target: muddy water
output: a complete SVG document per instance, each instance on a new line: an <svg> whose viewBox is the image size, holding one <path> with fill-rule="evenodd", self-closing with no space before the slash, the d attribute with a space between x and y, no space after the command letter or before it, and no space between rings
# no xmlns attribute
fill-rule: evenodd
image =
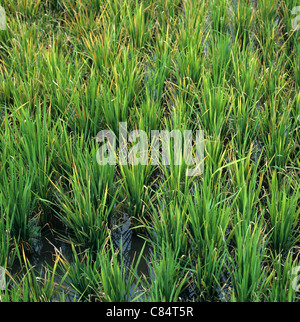
<svg viewBox="0 0 300 322"><path fill-rule="evenodd" d="M130 229L131 222L127 215L123 215L119 220L113 219L113 225L112 238L116 249L121 249L122 253L123 254L126 267L130 267L134 264L134 260L138 258L143 248L144 244L145 244L144 250L143 254L138 267L137 272L139 276L144 275L145 277L149 277L149 262L150 248L148 243L145 243L145 240L137 234L134 230Z"/></svg>
<svg viewBox="0 0 300 322"><path fill-rule="evenodd" d="M29 262L34 268L36 276L43 278L45 269L47 266L51 269L54 265L56 257L59 253L66 260L71 263L72 263L73 254L71 245L68 241L61 238L61 235L67 236L67 232L60 221L54 220L51 227L47 224L42 230L39 238L35 243L33 252L28 257ZM130 219L125 215L117 220L113 218L113 225L111 234L115 249L119 251L120 247L127 268L135 264L135 259L137 259L145 243L145 240L138 236L134 231L130 229ZM149 246L145 245L143 256L137 269L138 276L143 275L149 277L148 264ZM24 267L21 267L17 260L11 271L12 276L17 276L21 279L24 274ZM75 290L69 289L69 292L65 299L67 301L72 302L76 293ZM62 275L58 269L54 280L56 283L60 283L60 278L57 274ZM63 286L67 286L64 281ZM55 298L54 300L59 300L59 298ZM133 292L134 287L133 285L132 290Z"/></svg>
<svg viewBox="0 0 300 322"><path fill-rule="evenodd" d="M57 233L58 231L50 228L46 226L42 230L40 240L36 243L34 252L28 258L31 264L39 271L47 264L51 266L53 265L57 253L62 254L65 259L72 262L72 251L71 246L69 243L62 240Z"/></svg>
<svg viewBox="0 0 300 322"><path fill-rule="evenodd" d="M72 252L71 245L67 241L63 241L59 236L59 233L63 233L63 226L58 220L54 220L53 226L46 225L41 229L39 237L34 241L31 253L27 257L27 258L36 271L40 272L47 264L53 266L57 254L62 254L66 260L71 261L72 259ZM16 275L22 272L22 268L16 258L14 264L12 268L12 274Z"/></svg>

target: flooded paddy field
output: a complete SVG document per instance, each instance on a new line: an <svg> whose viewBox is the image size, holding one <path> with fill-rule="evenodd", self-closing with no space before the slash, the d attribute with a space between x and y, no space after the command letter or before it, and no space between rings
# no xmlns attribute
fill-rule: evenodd
<svg viewBox="0 0 300 322"><path fill-rule="evenodd" d="M0 214L0 302L299 302L300 242L299 208L300 186L300 123L300 1L250 0L237 1L159 0L140 1L68 0L56 1L0 0Z"/></svg>

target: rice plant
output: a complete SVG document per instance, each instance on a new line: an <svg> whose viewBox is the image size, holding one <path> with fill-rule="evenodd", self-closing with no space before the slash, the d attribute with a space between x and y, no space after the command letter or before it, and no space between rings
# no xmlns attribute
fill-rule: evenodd
<svg viewBox="0 0 300 322"><path fill-rule="evenodd" d="M9 274L9 281L3 295L0 299L1 302L56 302L65 300L65 291L62 285L66 276L62 277L57 283L57 271L59 260L57 257L51 270L47 268L38 272L32 266L23 253L24 261L24 265L25 273L22 278L16 279Z"/></svg>
<svg viewBox="0 0 300 322"><path fill-rule="evenodd" d="M180 262L179 252L174 251L166 245L162 244L160 252L157 249L151 257L150 281L145 281L144 283L146 291L145 297L146 296L145 300L151 302L175 302L179 301L187 280L187 273L185 269Z"/></svg>
<svg viewBox="0 0 300 322"><path fill-rule="evenodd" d="M187 256L189 244L188 242L187 219L187 203L176 201L178 200L170 201L157 197L158 201L158 207L153 206L150 210L151 215L148 216L148 222L145 224L150 238L150 242L159 249L163 245L173 250L179 257L183 256Z"/></svg>
<svg viewBox="0 0 300 322"><path fill-rule="evenodd" d="M257 221L247 227L245 233L239 235L237 242L237 247L233 250L233 254L229 253L227 258L228 262L228 268L231 279L232 286L231 301L246 302L252 302L261 301L264 293L267 288L267 282L268 280L266 270L267 269L264 265L264 261L266 257L266 238L263 232L262 221L257 220Z"/></svg>
<svg viewBox="0 0 300 322"><path fill-rule="evenodd" d="M0 198L3 211L2 215L6 223L4 227L7 225L10 226L9 232L12 237L20 241L25 246L26 250L30 251L34 241L38 236L39 232L38 215L35 211L35 205L37 200L32 191L32 181L24 170L24 165L21 161L19 164L19 170L13 165L14 161L9 161L10 165L6 174L4 171L3 175L0 193Z"/></svg>
<svg viewBox="0 0 300 322"><path fill-rule="evenodd" d="M293 260L292 252L287 255L284 259L281 254L277 258L272 258L273 265L274 265L272 273L272 277L270 281L270 287L268 291L268 296L267 298L269 302L295 302L297 298L297 293L295 289L295 286L291 285L294 281L296 277L292 279L290 278L292 273L295 269L299 263L298 259Z"/></svg>
<svg viewBox="0 0 300 322"><path fill-rule="evenodd" d="M96 251L102 248L108 235L109 224L116 200L117 190L114 190L113 183L115 168L112 166L104 168L99 165L96 160L97 149L95 144L90 152L85 146L83 153L77 148L77 152L82 155L77 157L80 161L76 164L72 163L74 167L67 180L66 185L62 182L58 185L54 184L57 190L58 196L57 204L59 208L57 215L62 222L71 230L71 237L75 243L79 243L82 247Z"/></svg>
<svg viewBox="0 0 300 322"><path fill-rule="evenodd" d="M270 194L267 198L267 207L269 215L271 232L271 237L273 244L273 248L277 253L283 252L285 253L297 245L299 236L299 228L297 224L300 215L299 202L299 186L293 191L290 186L284 185L280 188L278 186L278 180L273 173L270 185Z"/></svg>
<svg viewBox="0 0 300 322"><path fill-rule="evenodd" d="M119 254L114 248L111 239L106 246L94 256L88 251L83 254L78 255L73 245L73 258L72 263L61 257L60 264L62 272L69 278L66 282L72 293L76 293L78 300L83 301L120 302L137 301L143 293L138 290L140 279L137 274L137 269L143 252L139 255L132 267L126 267L121 249Z"/></svg>

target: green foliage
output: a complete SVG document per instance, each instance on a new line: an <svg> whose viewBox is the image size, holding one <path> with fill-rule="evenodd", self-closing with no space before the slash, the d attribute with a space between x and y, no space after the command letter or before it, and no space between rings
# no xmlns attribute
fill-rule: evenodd
<svg viewBox="0 0 300 322"><path fill-rule="evenodd" d="M293 8L300 5L300 1L158 0L45 0L0 0L7 17L7 29L0 33L0 263L7 271L7 289L0 292L0 301L178 301L186 299L200 301L299 301L299 293L293 289L293 271L299 264L300 130L300 32L292 29ZM160 153L158 164L150 164L151 149L147 165L101 165L96 162L99 145L96 138L99 131L109 129L115 132L117 147L119 143L119 122L127 122L128 131L143 130L150 140L151 130L177 132L203 130L205 139L203 175L195 177L186 176L189 165L177 163L174 138L170 138L169 165ZM46 227L53 230L57 223L63 227L53 232L54 236L72 244L72 259L64 255L65 249L56 249L56 260L41 271L36 271L32 262ZM140 235L150 248L147 260L149 276L139 276L137 264L142 262L143 247L136 255L134 263L127 265L126 234ZM114 244L120 244L115 233L119 228L124 242L119 251ZM24 268L15 274L9 274L18 265ZM128 143L129 151L137 142ZM128 218L128 222L122 226L122 218Z"/></svg>

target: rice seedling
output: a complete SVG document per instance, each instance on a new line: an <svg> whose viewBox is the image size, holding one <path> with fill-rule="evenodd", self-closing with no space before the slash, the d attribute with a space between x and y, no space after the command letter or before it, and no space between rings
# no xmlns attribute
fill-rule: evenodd
<svg viewBox="0 0 300 322"><path fill-rule="evenodd" d="M245 189L251 191L251 199L249 196L249 192L241 193L239 199L242 205L244 201L251 201L251 206L240 206L239 209L241 213L245 210L250 210L251 208L259 199L262 187L262 183L264 178L265 170L260 168L260 159L262 158L262 154L255 160L253 160L253 144L252 144L248 153L242 158L237 160L235 156L233 156L234 161L230 165L230 170L231 174L234 179L233 181L234 191L243 190ZM234 148L234 142L233 145Z"/></svg>
<svg viewBox="0 0 300 322"><path fill-rule="evenodd" d="M213 189L208 188L215 184L209 177L205 176L202 182L194 185L194 194L189 196L187 209L188 215L188 227L192 248L191 257L195 265L195 287L198 300L203 301L213 300L217 295L216 291L219 286L221 279L224 262L224 246L225 238L228 232L231 214L231 207L229 203L230 198L226 198L222 196L221 184Z"/></svg>
<svg viewBox="0 0 300 322"><path fill-rule="evenodd" d="M13 221L9 222L8 220L4 220L4 212L5 214L2 204L1 207L1 212L2 216L0 219L0 225L1 239L0 258L0 266L2 267L6 267L8 263L10 250L10 228L9 224Z"/></svg>
<svg viewBox="0 0 300 322"><path fill-rule="evenodd" d="M228 10L229 1L225 0L226 1L220 0L215 0L210 2L210 11L212 27L212 30L221 33L225 33L228 25L228 19L229 17L227 8Z"/></svg>
<svg viewBox="0 0 300 322"><path fill-rule="evenodd" d="M269 64L276 53L276 48L280 49L279 48L281 41L279 40L280 28L279 20L277 16L277 1L266 1L262 0L257 2L258 9L259 15L256 20L257 24L256 29L257 39L256 39L259 44L259 46L263 52L264 57L270 59L266 61Z"/></svg>
<svg viewBox="0 0 300 322"><path fill-rule="evenodd" d="M9 160L7 173L3 171L3 175L0 189L0 201L4 212L0 215L2 215L6 223L4 227L8 224L10 235L21 242L28 251L31 249L33 241L37 238L39 230L38 219L37 215L34 211L37 200L32 191L32 180L29 172L29 177L27 177L28 173L25 172L25 165L20 161ZM18 162L16 167L15 162Z"/></svg>
<svg viewBox="0 0 300 322"><path fill-rule="evenodd" d="M270 193L267 197L267 204L268 214L270 222L272 247L277 254L281 252L285 253L297 245L299 238L299 225L297 225L300 213L299 204L299 187L292 188L292 186L285 184L279 188L279 180L274 172L269 183L270 187L269 189Z"/></svg>
<svg viewBox="0 0 300 322"><path fill-rule="evenodd" d="M124 22L124 26L128 34L128 37L135 47L139 48L143 47L145 43L151 32L151 28L146 28L146 25L150 23L146 19L146 10L145 6L143 2L139 3L137 0L133 9L129 4L125 2L122 8L121 13L125 20Z"/></svg>
<svg viewBox="0 0 300 322"><path fill-rule="evenodd" d="M140 292L139 293L138 289L140 282L140 277L137 276L137 270L141 257L143 253L143 247L136 261L132 263L132 268L131 266L128 270L125 265L124 257L121 252L119 257L115 252L111 243L110 249L101 256L99 260L100 261L101 273L102 296L100 297L102 301L113 302L123 302L136 301L144 294ZM122 241L121 246L122 248Z"/></svg>
<svg viewBox="0 0 300 322"><path fill-rule="evenodd" d="M297 293L293 286L294 280L292 277L292 273L299 263L298 259L293 260L292 253L288 253L286 258L281 255L275 258L272 258L273 266L272 277L270 281L271 286L268 291L267 301L271 302L296 302Z"/></svg>
<svg viewBox="0 0 300 322"><path fill-rule="evenodd" d="M270 112L267 111L268 108L265 109L265 114L260 121L261 125L260 129L265 132L261 136L263 145L264 144L268 159L270 163L270 166L274 166L285 169L289 160L289 156L293 149L293 143L287 134L293 131L292 124L285 110L281 113L270 107ZM269 113L269 117L268 124L265 118Z"/></svg>
<svg viewBox="0 0 300 322"><path fill-rule="evenodd" d="M9 274L9 281L5 290L2 298L0 298L0 302L50 302L63 300L65 295L62 285L66 276L65 274L59 282L56 281L59 258L56 258L53 268L52 267L50 271L48 267L43 271L37 273L28 260L23 252L24 265L25 273L23 277L17 280Z"/></svg>
<svg viewBox="0 0 300 322"><path fill-rule="evenodd" d="M187 274L184 267L182 267L180 260L179 250L175 252L165 244L161 244L161 250L154 249L154 253L151 258L150 281L144 281L144 287L146 291L145 296L145 300L151 302L175 302L179 301L187 280Z"/></svg>
<svg viewBox="0 0 300 322"><path fill-rule="evenodd" d="M179 257L183 257L187 256L189 247L187 226L188 225L187 214L187 203L182 202L175 200L170 201L162 199L157 196L158 204L157 206L152 205L152 209L149 209L149 219L145 224L149 237L149 241L159 250L162 244L174 251Z"/></svg>
<svg viewBox="0 0 300 322"><path fill-rule="evenodd" d="M45 91L45 95L50 98L52 109L58 113L66 116L67 120L74 118L76 115L75 109L80 107L75 105L75 103L72 97L76 91L76 87L80 79L84 78L83 69L84 65L81 63L76 54L71 54L65 44L62 44L62 36L60 36L55 39L51 39L49 42L50 47L42 52L43 68L40 69L43 71L43 83L47 84Z"/></svg>
<svg viewBox="0 0 300 322"><path fill-rule="evenodd" d="M82 38L82 45L81 45L74 41L74 46L82 46L84 50L83 54L87 56L87 61L91 67L96 69L96 71L99 71L99 75L107 85L111 79L111 70L114 63L117 58L120 54L122 48L118 45L122 40L124 36L122 28L115 28L113 22L110 22L107 26L107 21L102 17L102 21L99 27L97 28L101 28L101 34L92 33L86 34ZM116 19L116 16L113 17Z"/></svg>
<svg viewBox="0 0 300 322"><path fill-rule="evenodd" d="M213 181L214 179L217 183L220 178L222 174L222 170L220 170L226 161L226 156L228 152L226 148L224 149L220 136L208 136L210 137L206 138L205 145L205 152L206 156L205 159L204 168L206 169L205 174L206 176L210 176Z"/></svg>
<svg viewBox="0 0 300 322"><path fill-rule="evenodd" d="M147 186L150 181L150 177L154 169L154 167L150 165L144 165L146 166L140 164L136 165L132 165L120 165L120 173L122 180L122 189L121 194L126 201L125 205L127 206L126 212L131 216L133 222L133 226L137 224L142 217L143 219L145 205L151 197L149 191L151 187Z"/></svg>
<svg viewBox="0 0 300 322"><path fill-rule="evenodd" d="M168 22L172 23L175 19L175 22L178 18L177 14L179 14L181 10L181 2L178 0L173 1L169 0L163 1L164 0L159 0L152 3L157 7L156 10L158 14L158 21L160 25L167 24Z"/></svg>
<svg viewBox="0 0 300 322"><path fill-rule="evenodd" d="M67 123L70 128L75 132L83 132L85 140L90 140L97 135L97 133L101 130L101 126L104 122L102 111L98 97L99 90L99 86L100 78L98 74L96 77L95 69L91 69L89 80L86 80L83 84L79 83L76 87L78 86L79 90L74 90L72 101L74 102L75 114L73 109L71 117L66 116Z"/></svg>
<svg viewBox="0 0 300 322"><path fill-rule="evenodd" d="M19 145L15 150L19 157L23 159L25 164L31 172L36 174L32 180L31 188L39 199L44 200L53 200L53 194L51 184L51 180L53 173L54 150L51 145L55 142L57 134L57 124L53 126L52 130L48 132L48 128L51 122L51 109L47 110L43 104L36 112L33 119L28 110L24 108L19 110L21 112L16 115L15 121L11 127L11 129L19 139ZM41 224L45 224L47 221L47 213L50 209L47 209L47 204L44 203L39 205L38 210L42 212L39 219Z"/></svg>
<svg viewBox="0 0 300 322"><path fill-rule="evenodd" d="M233 227L239 231L238 234L236 249L233 250L233 254L229 253L227 257L228 263L228 271L231 277L232 291L230 301L246 302L252 302L261 301L264 293L267 288L267 284L268 280L266 276L266 267L263 266L266 255L266 236L264 235L264 231L261 220L257 220L251 224L241 233L237 226Z"/></svg>
<svg viewBox="0 0 300 322"><path fill-rule="evenodd" d="M8 0L6 3L6 7L10 12L15 13L22 13L23 16L28 17L32 17L32 18L38 15L39 15L41 7L42 7L42 1L40 0L33 2L29 2L25 0L14 2L16 1Z"/></svg>
<svg viewBox="0 0 300 322"><path fill-rule="evenodd" d="M120 249L120 253L115 251L111 239L108 244L101 250L95 256L88 252L83 253L79 256L73 245L73 260L71 263L62 258L60 265L62 272L68 276L67 284L70 289L78 295L78 300L89 301L114 302L120 302L137 301L142 294L138 289L140 282L140 277L137 276L137 270L143 251L141 253L136 260L134 265L129 268L125 266L124 257Z"/></svg>
<svg viewBox="0 0 300 322"><path fill-rule="evenodd" d="M176 155L175 151L178 147L175 138L174 149L172 146L167 150L166 155L166 159L163 159L160 166L163 174L163 186L160 188L163 188L168 198L172 198L172 196L179 194L183 192L186 193L189 191L191 182L192 180L187 176L187 172L189 168L189 166L183 162L181 165L180 156L178 153ZM183 155L185 151L180 151ZM179 156L177 159L178 154ZM170 159L170 165L169 162Z"/></svg>
<svg viewBox="0 0 300 322"><path fill-rule="evenodd" d="M90 252L79 253L72 243L72 261L70 262L63 257L60 258L59 265L60 270L62 273L67 275L66 284L69 293L80 301L94 301L97 297L97 291L100 286L100 269L98 257L92 256Z"/></svg>
<svg viewBox="0 0 300 322"><path fill-rule="evenodd" d="M222 138L224 137L227 130L228 123L231 109L232 105L230 101L231 101L231 93L223 87L219 86L215 87L213 78L210 74L208 77L204 77L202 84L203 84L201 95L199 98L199 105L200 111L198 112L201 116L199 116L199 120L201 123L201 127L208 136L212 135L214 137L220 136ZM220 67L216 67L216 73L216 77L220 77L217 75L223 75L223 71L217 71ZM223 116L221 119L219 116L221 112Z"/></svg>
<svg viewBox="0 0 300 322"><path fill-rule="evenodd" d="M189 198L189 226L195 247L198 247L198 251L201 251L207 243L213 243L217 248L221 248L223 241L229 222L230 216L229 217L230 212L225 200L220 199L221 195L220 188L215 190L213 193L203 188L206 184L211 185L211 183L203 182L203 185L198 184L194 186L195 191L195 195Z"/></svg>
<svg viewBox="0 0 300 322"><path fill-rule="evenodd" d="M181 82L185 79L190 79L196 84L198 84L202 76L203 71L203 67L205 56L205 47L208 37L208 33L205 27L205 21L202 21L203 17L199 14L200 15L193 15L187 20L183 19L180 23L180 28L178 28L178 36L179 40L177 44L178 50L176 56L178 66L179 78ZM203 8L199 8L200 12L203 11Z"/></svg>
<svg viewBox="0 0 300 322"><path fill-rule="evenodd" d="M98 148L95 142L89 146L85 146L83 140L79 140L66 147L66 155L70 148L73 153L69 156L70 170L65 172L65 177L61 179L58 183L52 182L57 192L57 198L56 202L58 209L53 208L59 218L71 231L75 242L80 243L84 249L89 248L96 250L102 246L107 237L109 224L118 193L115 189L114 177L115 173L115 167L109 165L102 167L97 162L97 158ZM78 162L74 162L75 155Z"/></svg>
<svg viewBox="0 0 300 322"><path fill-rule="evenodd" d="M240 98L237 102L233 103L232 109L234 121L232 123L232 133L234 145L238 148L236 148L238 158L243 158L243 156L248 154L252 150L254 150L253 144L253 140L256 136L256 134L259 129L259 119L254 115L256 114L255 110L257 107L256 103L252 103L252 104L248 101L245 102L243 98ZM250 120L249 116L252 117ZM257 151L258 153L261 151Z"/></svg>
<svg viewBox="0 0 300 322"><path fill-rule="evenodd" d="M231 15L232 15L231 19L232 23L233 33L239 40L240 44L244 43L248 44L250 40L251 33L253 26L254 14L254 10L252 2L248 0L243 1L233 1L231 8Z"/></svg>
<svg viewBox="0 0 300 322"><path fill-rule="evenodd" d="M144 94L138 101L138 105L136 106L135 113L132 117L135 121L138 129L144 130L149 134L149 129L154 130L159 130L160 126L160 119L162 118L164 110L163 103L163 93L167 77L170 72L171 65L169 57L163 53L160 56L158 52L158 56L153 57L147 56L147 63L144 72Z"/></svg>
<svg viewBox="0 0 300 322"><path fill-rule="evenodd" d="M127 121L130 115L130 108L134 103L141 89L140 87L141 79L141 67L138 61L138 54L133 49L131 45L126 48L122 49L118 56L118 59L111 68L111 74L113 78L111 83L105 82L101 90L102 94L101 99L102 111L108 125L118 137L119 131L119 122L123 122Z"/></svg>
<svg viewBox="0 0 300 322"><path fill-rule="evenodd" d="M233 45L232 53L234 53L232 61L233 71L233 75L237 90L243 100L243 107L245 108L249 107L246 100L256 103L259 99L259 90L262 84L262 83L258 78L257 71L261 68L260 61L260 57L257 50L255 51L243 45L242 49L237 48L237 44L235 42ZM245 112L245 116L249 113Z"/></svg>
<svg viewBox="0 0 300 322"><path fill-rule="evenodd" d="M208 54L211 58L211 67L212 71L211 76L211 80L209 76L207 80L203 85L208 86L206 85L213 86L218 88L225 87L225 82L229 81L232 75L232 66L231 43L231 39L228 35L224 36L223 34L213 34L210 38L208 45ZM204 91L207 91L208 87L204 87ZM226 101L226 98L223 99Z"/></svg>
<svg viewBox="0 0 300 322"><path fill-rule="evenodd" d="M213 244L206 245L202 252L201 256L198 255L195 266L194 279L195 289L194 291L196 295L195 298L200 301L215 301L216 298L218 298L218 292L221 293L221 287L223 272L224 262L224 258L223 251L219 251Z"/></svg>

